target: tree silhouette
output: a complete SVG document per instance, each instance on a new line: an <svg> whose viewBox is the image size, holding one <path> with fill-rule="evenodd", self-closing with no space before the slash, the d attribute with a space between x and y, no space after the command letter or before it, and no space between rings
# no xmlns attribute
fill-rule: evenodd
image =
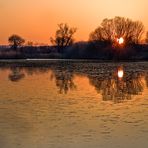
<svg viewBox="0 0 148 148"><path fill-rule="evenodd" d="M55 38L50 37L52 38L50 38L52 44L62 49L65 47L66 47L73 44L74 40L73 36L77 29L76 28L72 28L70 27L66 24L61 23L61 24L58 25L58 28L55 35Z"/></svg>
<svg viewBox="0 0 148 148"><path fill-rule="evenodd" d="M122 102L126 100L131 100L133 95L138 95L142 93L144 89L144 83L143 85L142 78L143 74L140 72L135 73L131 72L128 72L123 79L119 79L117 76L116 72L112 72L114 73L108 73L108 75L104 77L104 75L103 73L98 75L98 76L89 75L90 84L94 86L98 93L101 93L102 97L103 100L106 101L114 101L112 102L118 103Z"/></svg>
<svg viewBox="0 0 148 148"><path fill-rule="evenodd" d="M12 67L10 68L11 72L8 77L9 77L9 80L13 82L17 82L24 78L25 76L26 75L22 72L21 68L17 67Z"/></svg>
<svg viewBox="0 0 148 148"><path fill-rule="evenodd" d="M104 19L99 27L94 30L90 35L90 41L107 41L113 44L116 40L122 37L127 45L132 44L138 44L141 40L141 38L144 32L144 25L139 21L133 21L130 19L122 17L116 17L112 19Z"/></svg>
<svg viewBox="0 0 148 148"><path fill-rule="evenodd" d="M21 37L18 35L14 35L16 34L13 35L8 38L8 42L9 42L13 49L17 50L18 46L20 46L24 44L25 42L25 40Z"/></svg>
<svg viewBox="0 0 148 148"><path fill-rule="evenodd" d="M56 85L59 90L59 93L62 94L67 94L69 90L70 91L76 89L76 86L73 80L74 78L74 77L73 73L68 71L69 70L64 69L66 70L62 69L64 70L58 71L54 70L53 73L52 77L51 78L55 77L55 81Z"/></svg>

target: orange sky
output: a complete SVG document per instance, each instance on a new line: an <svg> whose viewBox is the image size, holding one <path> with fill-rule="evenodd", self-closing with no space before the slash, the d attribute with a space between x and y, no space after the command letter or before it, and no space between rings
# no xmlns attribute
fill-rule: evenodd
<svg viewBox="0 0 148 148"><path fill-rule="evenodd" d="M0 44L7 44L7 38L12 34L19 34L27 40L42 43L50 43L50 37L54 35L58 24L62 22L78 28L77 32L75 36L76 40L87 40L90 32L94 30L101 22L105 18L111 18L115 16L122 16L131 18L134 20L141 20L144 24L148 31L148 0L0 0Z"/></svg>

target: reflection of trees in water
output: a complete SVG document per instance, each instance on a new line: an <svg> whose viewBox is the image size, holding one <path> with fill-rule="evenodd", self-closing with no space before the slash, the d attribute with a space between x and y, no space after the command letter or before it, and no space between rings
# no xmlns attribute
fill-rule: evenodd
<svg viewBox="0 0 148 148"><path fill-rule="evenodd" d="M64 67L62 66L64 65L56 65L58 66L49 67L51 68L47 67L40 67L36 68L32 67L27 67L26 66L25 71L28 75L39 74L47 73L50 70L52 70L53 74L51 75L51 79L55 78L55 82L57 87L58 87L59 91L59 93L64 93L66 94L67 92L76 88L76 86L73 81L73 72L71 72L68 68Z"/></svg>
<svg viewBox="0 0 148 148"><path fill-rule="evenodd" d="M148 73L147 73L145 78L146 82L146 86L148 87Z"/></svg>
<svg viewBox="0 0 148 148"><path fill-rule="evenodd" d="M31 77L34 73L35 75L40 74L47 73L50 69L47 67L25 67L24 70L25 71L27 75L31 75Z"/></svg>
<svg viewBox="0 0 148 148"><path fill-rule="evenodd" d="M113 69L116 67L111 65L105 67L105 65L97 65L86 64L84 63L80 65L81 64L70 64L66 63L62 64L57 63L46 67L20 67L12 66L12 68L10 68L11 72L8 77L13 82L19 81L20 80L24 78L25 76L30 75L32 76L33 74L37 75L38 74L49 73L47 72L52 71L52 74L51 79L55 78L55 83L59 91L59 93L66 93L76 88L76 86L74 82L74 74L76 73L80 75L83 75L88 77L91 85L95 86L96 89L99 94L100 92L104 101L111 100L115 102L121 102L125 100L129 100L133 98L131 96L141 94L144 88L142 77L144 76L146 81L147 87L148 85L148 73L136 72L125 72L123 79L119 79L117 75L117 71L113 72ZM129 71L133 68L129 67Z"/></svg>
<svg viewBox="0 0 148 148"><path fill-rule="evenodd" d="M73 90L77 87L76 86L73 81L74 76L73 73L66 70L59 71L55 70L53 74L55 75L52 77L55 77L55 81L57 88L58 86L59 92L60 93L62 93L60 94L65 93L65 95L68 91Z"/></svg>
<svg viewBox="0 0 148 148"><path fill-rule="evenodd" d="M24 78L25 76L25 75L22 70L21 68L17 67L12 67L10 68L11 72L8 76L9 80L13 82L17 82Z"/></svg>
<svg viewBox="0 0 148 148"><path fill-rule="evenodd" d="M19 81L25 77L25 73L27 75L31 75L32 77L33 74L37 74L35 75L45 73L49 71L49 68L41 67L22 67L14 66L9 68L10 70L10 74L8 76L9 80L13 81L11 82L15 82Z"/></svg>
<svg viewBox="0 0 148 148"><path fill-rule="evenodd" d="M65 93L65 95L68 91L73 90L77 87L76 86L73 81L74 75L74 73L68 69L67 70L64 66L64 68L61 66L49 68L50 67L20 67L14 66L10 68L10 72L11 71L9 75L8 76L10 81L15 82L19 81L25 77L25 74L29 76L29 75L31 76L35 74L35 75L40 74L46 73L50 70L54 71L53 72L52 77L51 75L51 79L55 78L55 82L58 89L59 89L59 93Z"/></svg>
<svg viewBox="0 0 148 148"><path fill-rule="evenodd" d="M103 74L96 76L89 76L90 82L96 89L98 93L101 93L104 101L108 101L110 100L116 102L116 103L121 102L125 100L129 100L132 99L132 95L136 95L141 94L144 88L143 88L144 86L142 80L142 73L127 73L123 79L119 79L116 74L108 74L108 76L106 77L103 76Z"/></svg>

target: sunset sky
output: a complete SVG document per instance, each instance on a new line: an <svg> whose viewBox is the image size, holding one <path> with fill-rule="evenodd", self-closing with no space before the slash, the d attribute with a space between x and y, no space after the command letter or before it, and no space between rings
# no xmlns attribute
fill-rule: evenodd
<svg viewBox="0 0 148 148"><path fill-rule="evenodd" d="M77 32L75 36L76 41L87 40L90 32L94 30L101 22L105 18L111 18L115 16L122 16L130 18L134 20L141 20L144 24L148 31L148 0L0 0L0 44L7 44L7 38L12 34L18 34L23 37L27 40L40 43L45 43L50 44L50 37L54 35L58 24L62 22L67 23L71 26L78 28Z"/></svg>

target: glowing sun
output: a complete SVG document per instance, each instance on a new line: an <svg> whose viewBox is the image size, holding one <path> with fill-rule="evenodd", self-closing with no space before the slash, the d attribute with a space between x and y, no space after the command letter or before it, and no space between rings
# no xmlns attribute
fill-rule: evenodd
<svg viewBox="0 0 148 148"><path fill-rule="evenodd" d="M118 76L119 78L123 78L124 74L124 73L123 69L119 69L118 72Z"/></svg>
<svg viewBox="0 0 148 148"><path fill-rule="evenodd" d="M124 43L124 39L121 37L117 39L117 41L119 44L123 44Z"/></svg>

